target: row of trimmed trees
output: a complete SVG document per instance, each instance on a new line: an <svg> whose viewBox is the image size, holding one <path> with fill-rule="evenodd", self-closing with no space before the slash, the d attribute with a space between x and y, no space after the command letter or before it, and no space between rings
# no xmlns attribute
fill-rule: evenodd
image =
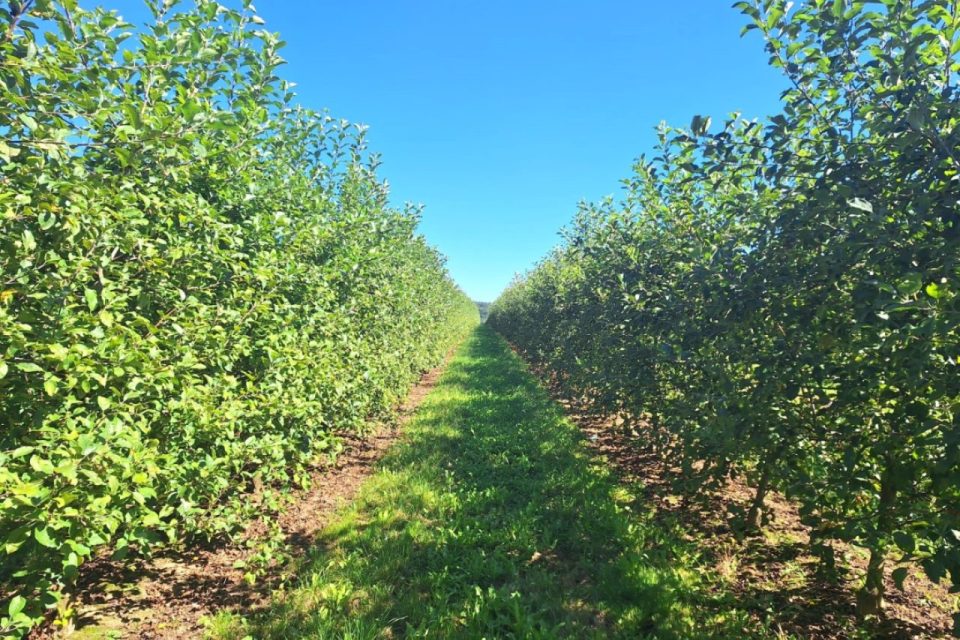
<svg viewBox="0 0 960 640"><path fill-rule="evenodd" d="M562 245L508 289L492 306L489 323L598 408L648 421L651 445L680 458L692 483L711 487L732 473L747 473L756 491L746 524L761 527L765 493L777 489L796 500L825 564L832 562L830 540L846 540L871 552L858 602L861 614L877 614L883 607L885 569L901 583L910 565L920 565L933 580L949 579L960 588L960 286L960 98L957 90L960 44L960 3L954 0L860 2L807 0L792 7L778 0L753 0L736 4L749 19L746 29L762 32L771 61L791 81L780 113L762 123L734 117L718 126L698 116L686 130L662 128L656 158L638 160L621 201L582 206Z"/></svg>
<svg viewBox="0 0 960 640"><path fill-rule="evenodd" d="M94 555L144 553L158 545L233 532L273 501L249 501L250 486L276 491L308 481L310 463L337 450L334 429L359 428L391 409L425 368L435 365L477 320L477 309L449 278L442 257L415 233L418 213L389 209L385 184L376 176L376 157L366 152L362 128L293 106L288 87L277 78L280 42L250 10L233 10L207 0L178 11L171 2L151 2L154 20L136 29L113 12L81 9L75 0L19 0L0 10L0 468L0 637L17 637L53 610L69 617L68 593L84 562Z"/></svg>

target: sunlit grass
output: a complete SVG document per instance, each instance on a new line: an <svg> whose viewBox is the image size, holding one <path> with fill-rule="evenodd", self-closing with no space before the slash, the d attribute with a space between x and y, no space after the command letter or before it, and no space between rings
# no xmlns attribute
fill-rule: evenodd
<svg viewBox="0 0 960 640"><path fill-rule="evenodd" d="M696 543L682 541L679 532L654 523L627 489L618 487L607 466L590 457L577 432L500 338L482 326L462 347L441 380L408 425L405 440L390 453L353 502L321 533L313 553L304 560L295 589L277 594L268 610L245 619L223 614L210 624L214 638L341 638L452 637L481 638L623 637L627 638L774 637L723 594L721 577L699 565Z"/></svg>

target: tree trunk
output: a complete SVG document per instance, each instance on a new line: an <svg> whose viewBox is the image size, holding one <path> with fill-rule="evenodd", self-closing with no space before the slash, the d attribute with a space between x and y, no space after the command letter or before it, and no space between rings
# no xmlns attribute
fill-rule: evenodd
<svg viewBox="0 0 960 640"><path fill-rule="evenodd" d="M772 465L769 462L764 464L760 479L751 505L746 517L746 526L748 530L757 531L761 530L764 510L764 500L769 487L770 478Z"/></svg>
<svg viewBox="0 0 960 640"><path fill-rule="evenodd" d="M884 606L884 553L882 549L875 548L871 551L864 585L857 595L857 613L860 618L868 616L881 616Z"/></svg>
<svg viewBox="0 0 960 640"><path fill-rule="evenodd" d="M893 471L894 461L888 457L886 461L884 472L881 478L881 483L877 519L877 540L871 548L864 585L857 595L857 613L859 617L872 616L879 616L883 615L885 590L884 583L884 575L885 545L880 541L883 535L888 532L896 497L896 490L893 483Z"/></svg>

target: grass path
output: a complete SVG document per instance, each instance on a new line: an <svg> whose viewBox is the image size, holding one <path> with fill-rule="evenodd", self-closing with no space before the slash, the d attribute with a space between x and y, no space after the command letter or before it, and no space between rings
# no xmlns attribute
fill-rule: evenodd
<svg viewBox="0 0 960 640"><path fill-rule="evenodd" d="M246 619L224 614L211 623L214 638L388 638L411 637L459 638L648 637L664 638L772 636L741 612L698 564L697 542L657 526L631 494L617 484L606 466L589 455L579 433L501 339L482 326L462 346L438 384L409 423L403 440L391 451L351 504L321 533L314 551L302 563L298 585L276 596L271 607Z"/></svg>

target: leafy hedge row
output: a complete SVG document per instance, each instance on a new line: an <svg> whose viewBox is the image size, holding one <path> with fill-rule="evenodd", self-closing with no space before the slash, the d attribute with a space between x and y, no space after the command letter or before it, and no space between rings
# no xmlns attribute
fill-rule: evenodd
<svg viewBox="0 0 960 640"><path fill-rule="evenodd" d="M599 408L649 422L650 444L681 461L693 486L714 486L730 474L746 474L757 490L746 524L762 526L764 494L776 487L796 499L826 568L833 566L831 540L846 540L870 550L869 566L858 599L861 614L878 614L883 606L885 566L900 583L913 563L960 589L960 205L960 95L957 90L960 44L960 4L949 0L863 2L807 0L791 8L778 0L736 3L765 39L771 63L784 71L792 87L783 95L783 112L761 123L734 116L712 132L708 118L696 117L688 130L661 128L657 158L638 160L622 201L582 206L562 245L494 302L489 323Z"/></svg>
<svg viewBox="0 0 960 640"><path fill-rule="evenodd" d="M179 541L198 532L214 535L235 530L251 513L242 495L250 486L285 486L306 481L307 464L336 447L332 429L361 428L369 418L388 412L423 370L435 364L478 318L476 308L448 278L442 258L415 233L418 213L388 208L386 185L375 176L377 158L366 153L362 128L292 106L290 88L276 77L281 43L249 9L230 10L208 0L176 13L169 2L151 2L155 21L136 30L113 12L80 9L75 1L21 0L0 11L0 413L0 603L0 637L21 633L49 608L67 609L63 595L83 562L106 547L118 554Z"/></svg>

